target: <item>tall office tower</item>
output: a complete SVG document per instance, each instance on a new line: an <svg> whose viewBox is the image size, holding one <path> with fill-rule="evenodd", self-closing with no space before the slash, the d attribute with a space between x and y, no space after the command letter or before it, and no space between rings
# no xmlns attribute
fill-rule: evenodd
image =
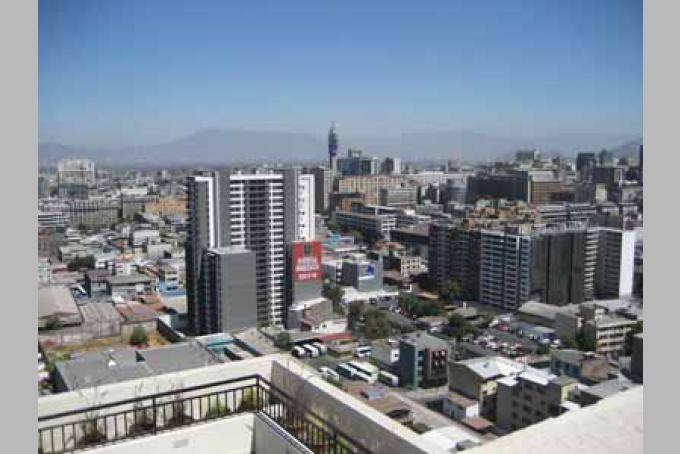
<svg viewBox="0 0 680 454"><path fill-rule="evenodd" d="M534 232L532 240L532 260L531 297L546 303L560 306L572 303L580 303L594 299L594 278L597 254L598 233L596 229L588 229L582 226L569 226L565 224L559 229L542 230Z"/></svg>
<svg viewBox="0 0 680 454"><path fill-rule="evenodd" d="M608 167L616 165L616 159L612 152L611 152L603 148L598 155L598 160L599 166L604 167Z"/></svg>
<svg viewBox="0 0 680 454"><path fill-rule="evenodd" d="M595 153L589 152L581 152L577 154L576 165L576 169L579 173L581 180L588 182L592 181L593 174L593 170L596 166L597 160Z"/></svg>
<svg viewBox="0 0 680 454"><path fill-rule="evenodd" d="M349 148L346 157L337 159L337 169L338 173L344 176L373 175L377 175L379 168L379 158L364 156L362 150Z"/></svg>
<svg viewBox="0 0 680 454"><path fill-rule="evenodd" d="M398 175L402 173L402 168L401 159L397 157L388 157L384 159L382 167L382 173L390 175Z"/></svg>
<svg viewBox="0 0 680 454"><path fill-rule="evenodd" d="M530 150L520 150L516 151L515 156L515 162L522 164L531 164L540 159L540 154L538 150L534 149Z"/></svg>
<svg viewBox="0 0 680 454"><path fill-rule="evenodd" d="M199 326L197 332L207 333L224 332L252 327L257 324L256 289L255 265L256 257L252 251L239 246L230 246L206 249L203 258L202 268L206 274L199 289L200 300L206 302L198 309L203 311L199 319Z"/></svg>
<svg viewBox="0 0 680 454"><path fill-rule="evenodd" d="M38 181L38 197L41 198L46 196L47 194L48 187L48 183L47 179L43 176L39 174Z"/></svg>
<svg viewBox="0 0 680 454"><path fill-rule="evenodd" d="M335 125L336 124L332 123L328 136L328 145L329 163L329 167L333 170L337 170L337 160L338 142L338 138L335 129Z"/></svg>
<svg viewBox="0 0 680 454"><path fill-rule="evenodd" d="M88 190L96 184L96 179L95 166L93 161L86 159L63 159L58 164L57 175L58 195L61 197L84 199L88 199Z"/></svg>
<svg viewBox="0 0 680 454"><path fill-rule="evenodd" d="M214 172L191 176L187 180L189 219L186 246L186 273L189 316L193 328L199 332L208 325L202 319L207 310L202 308L211 302L201 298L198 291L206 278L206 273L203 269L203 257L207 249L234 246L245 248L255 253L256 303L257 321L279 325L283 324L284 308L285 264L284 235L295 238L297 230L297 184L292 191L284 186L291 185L294 173L257 171L247 174L240 172L226 173ZM284 212L290 215L284 218Z"/></svg>
<svg viewBox="0 0 680 454"><path fill-rule="evenodd" d="M516 231L508 230L504 231L488 230L482 230L481 236L480 279L480 302L505 309L514 310L529 299L531 272L531 236L520 227Z"/></svg>
<svg viewBox="0 0 680 454"><path fill-rule="evenodd" d="M507 172L503 173L485 173L472 176L467 179L467 203L473 203L481 198L502 198L510 200L520 200L531 203L531 180L528 172Z"/></svg>
<svg viewBox="0 0 680 454"><path fill-rule="evenodd" d="M642 186L643 182L643 146L642 143L639 147L639 177L640 183Z"/></svg>
<svg viewBox="0 0 680 454"><path fill-rule="evenodd" d="M458 283L460 291L460 297L465 300L478 300L479 294L480 261L481 243L481 233L478 229L443 223L432 223L429 228L428 265L430 279L440 292L446 290L447 281L454 281Z"/></svg>
<svg viewBox="0 0 680 454"><path fill-rule="evenodd" d="M595 293L598 298L617 298L631 295L633 290L633 283L635 259L635 248L636 232L609 228L598 228L597 263L595 277Z"/></svg>
<svg viewBox="0 0 680 454"><path fill-rule="evenodd" d="M310 168L306 169L306 173L313 175L314 179L314 189L315 211L316 213L323 214L328 212L330 205L330 194L333 190L334 171L328 168L319 166L319 167Z"/></svg>

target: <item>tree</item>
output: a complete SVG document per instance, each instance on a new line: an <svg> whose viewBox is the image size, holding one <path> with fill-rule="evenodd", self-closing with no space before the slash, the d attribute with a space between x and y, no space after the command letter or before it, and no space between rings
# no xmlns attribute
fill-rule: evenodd
<svg viewBox="0 0 680 454"><path fill-rule="evenodd" d="M592 338L586 335L585 330L582 328L578 330L578 331L574 340L578 349L582 351L595 351L595 344Z"/></svg>
<svg viewBox="0 0 680 454"><path fill-rule="evenodd" d="M460 296L460 283L456 280L448 280L445 284L443 292L444 297L447 301L452 302Z"/></svg>
<svg viewBox="0 0 680 454"><path fill-rule="evenodd" d="M574 338L570 336L566 336L562 338L561 337L560 342L563 348L570 349L574 349L578 348L578 346Z"/></svg>
<svg viewBox="0 0 680 454"><path fill-rule="evenodd" d="M148 335L145 330L142 326L138 325L133 330L130 339L130 344L134 346L140 346L148 344Z"/></svg>
<svg viewBox="0 0 680 454"><path fill-rule="evenodd" d="M58 330L62 325L60 317L57 315L53 315L48 318L48 319L45 324L44 329L49 330Z"/></svg>
<svg viewBox="0 0 680 454"><path fill-rule="evenodd" d="M391 327L384 312L374 309L368 309L365 314L364 333L368 339L377 339L386 337L391 334Z"/></svg>
<svg viewBox="0 0 680 454"><path fill-rule="evenodd" d="M474 328L465 318L458 314L452 314L449 319L448 330L449 336L459 340L469 334L474 333Z"/></svg>
<svg viewBox="0 0 680 454"><path fill-rule="evenodd" d="M67 265L69 271L75 271L84 268L93 269L95 264L94 256L88 256L84 257L76 257L70 261Z"/></svg>
<svg viewBox="0 0 680 454"><path fill-rule="evenodd" d="M400 307L404 309L409 314L414 318L418 318L424 316L434 316L441 315L444 311L444 307L441 301L422 300L411 294L403 294L399 296L399 301Z"/></svg>
<svg viewBox="0 0 680 454"><path fill-rule="evenodd" d="M290 350L292 346L291 343L291 337L289 333L285 332L280 332L282 333L279 333L276 339L275 344L277 347L286 350Z"/></svg>
<svg viewBox="0 0 680 454"><path fill-rule="evenodd" d="M361 231L354 229L353 229L349 231L349 234L354 237L356 242L359 243L364 242L365 238L363 233Z"/></svg>
<svg viewBox="0 0 680 454"><path fill-rule="evenodd" d="M542 355L546 355L550 353L550 346L543 344L538 345L537 354Z"/></svg>
<svg viewBox="0 0 680 454"><path fill-rule="evenodd" d="M643 321L638 321L626 335L625 339L624 350L624 354L629 357L632 353L632 349L633 339L635 335L643 331Z"/></svg>
<svg viewBox="0 0 680 454"><path fill-rule="evenodd" d="M347 321L348 329L351 331L355 330L357 326L357 322L360 321L363 311L363 304L359 301L355 301L350 304L348 312Z"/></svg>
<svg viewBox="0 0 680 454"><path fill-rule="evenodd" d="M324 297L329 299L332 301L333 311L337 313L342 313L341 307L340 305L344 296L344 290L340 287L335 285L329 284L324 283L323 289L322 293Z"/></svg>

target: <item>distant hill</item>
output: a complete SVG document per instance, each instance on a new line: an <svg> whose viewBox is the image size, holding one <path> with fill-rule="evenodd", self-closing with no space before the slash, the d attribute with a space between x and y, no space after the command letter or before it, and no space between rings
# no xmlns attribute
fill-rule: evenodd
<svg viewBox="0 0 680 454"><path fill-rule="evenodd" d="M643 140L641 137L636 139L622 144L609 150L618 158L625 157L631 157L637 159L639 154L639 146L643 144Z"/></svg>
<svg viewBox="0 0 680 454"><path fill-rule="evenodd" d="M211 129L197 132L173 141L146 147L129 147L114 149L101 149L78 147L51 142L39 143L39 162L41 166L52 166L65 157L82 157L91 159L100 165L109 167L124 166L194 166L265 162L295 162L326 161L326 138L305 133L262 131L236 129ZM454 158L470 162L478 162L496 158L505 159L511 158L517 149L538 148L545 155L575 156L578 151L598 151L604 148L611 149L618 156L636 156L640 139L630 140L630 137L593 134L567 134L526 139L511 138L469 131L439 131L408 133L395 136L340 136L340 155L344 155L348 147L360 148L369 156L396 156L406 160L442 160Z"/></svg>

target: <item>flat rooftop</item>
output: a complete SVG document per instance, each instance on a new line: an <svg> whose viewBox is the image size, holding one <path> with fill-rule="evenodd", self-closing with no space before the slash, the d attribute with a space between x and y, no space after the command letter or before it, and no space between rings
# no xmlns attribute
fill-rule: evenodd
<svg viewBox="0 0 680 454"><path fill-rule="evenodd" d="M56 363L57 370L66 387L71 390L121 382L130 380L213 365L221 362L205 348L195 342L182 342L166 346L137 350L130 347L125 347L117 349L86 354L78 358L67 361L60 361Z"/></svg>
<svg viewBox="0 0 680 454"><path fill-rule="evenodd" d="M111 285L127 285L139 283L150 283L154 281L153 278L145 274L137 273L138 274L125 275L121 275L111 276L105 279Z"/></svg>
<svg viewBox="0 0 680 454"><path fill-rule="evenodd" d="M571 454L580 452L612 454L638 454L643 452L643 388L639 386L585 408L575 409L555 418L551 418L512 433L479 447L474 448L468 451L472 454L520 453L525 454Z"/></svg>
<svg viewBox="0 0 680 454"><path fill-rule="evenodd" d="M448 349L449 345L447 341L433 336L423 332L418 332L416 333L409 333L404 335L399 338L401 342L402 341L410 344L415 345L422 349Z"/></svg>
<svg viewBox="0 0 680 454"><path fill-rule="evenodd" d="M71 292L68 287L55 285L56 286L44 286L38 288L38 318L48 317L54 315L58 315L75 316L80 317L77 305Z"/></svg>

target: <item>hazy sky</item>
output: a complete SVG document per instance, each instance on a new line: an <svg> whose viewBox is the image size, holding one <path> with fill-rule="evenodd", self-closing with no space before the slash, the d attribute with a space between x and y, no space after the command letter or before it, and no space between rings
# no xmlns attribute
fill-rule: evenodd
<svg viewBox="0 0 680 454"><path fill-rule="evenodd" d="M110 146L168 141L203 128L227 127L308 132L324 136L331 120L335 120L343 134L394 134L421 130L465 129L494 134L525 136L568 133L642 134L642 0L495 1L303 0L280 1L89 1L39 0L39 139L78 145Z"/></svg>

